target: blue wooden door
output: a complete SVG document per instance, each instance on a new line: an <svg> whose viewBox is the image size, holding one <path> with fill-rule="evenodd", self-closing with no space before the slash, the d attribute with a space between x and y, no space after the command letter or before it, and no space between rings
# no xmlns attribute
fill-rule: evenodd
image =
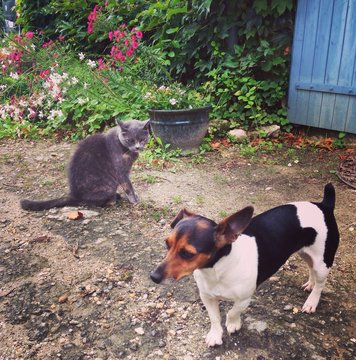
<svg viewBox="0 0 356 360"><path fill-rule="evenodd" d="M288 105L288 118L291 123L299 124L327 129L356 133L356 0L298 0L292 55L292 64L290 78Z"/></svg>

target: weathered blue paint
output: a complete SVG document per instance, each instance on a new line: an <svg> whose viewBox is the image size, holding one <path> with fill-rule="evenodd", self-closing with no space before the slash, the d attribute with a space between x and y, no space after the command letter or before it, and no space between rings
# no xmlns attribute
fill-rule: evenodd
<svg viewBox="0 0 356 360"><path fill-rule="evenodd" d="M322 128L348 132L356 134L356 0L298 0L292 55L292 64L290 78L288 108L288 118L291 123L299 124Z"/></svg>

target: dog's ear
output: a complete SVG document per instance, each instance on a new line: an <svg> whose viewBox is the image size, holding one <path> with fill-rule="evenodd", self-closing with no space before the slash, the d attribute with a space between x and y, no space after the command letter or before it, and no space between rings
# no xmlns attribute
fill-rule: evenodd
<svg viewBox="0 0 356 360"><path fill-rule="evenodd" d="M178 222L184 218L192 216L194 216L194 213L191 212L185 208L183 208L176 216L174 220L172 222L170 226L172 227L170 228L174 228Z"/></svg>
<svg viewBox="0 0 356 360"><path fill-rule="evenodd" d="M249 224L252 219L254 208L251 206L245 208L226 218L219 223L215 231L215 243L217 248L220 248L226 245L230 244L235 241L238 237L245 229Z"/></svg>

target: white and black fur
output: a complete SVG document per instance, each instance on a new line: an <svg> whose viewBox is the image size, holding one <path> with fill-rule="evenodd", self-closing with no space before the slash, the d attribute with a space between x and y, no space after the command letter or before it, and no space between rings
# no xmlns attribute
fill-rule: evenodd
<svg viewBox="0 0 356 360"><path fill-rule="evenodd" d="M302 312L313 313L316 309L339 243L339 232L333 212L335 204L335 190L331 183L324 187L324 197L322 202L296 202L274 208L252 218L253 208L248 207L234 214L217 224L211 220L182 210L173 222L175 241L183 241L188 244L186 248L192 254L192 245L201 254L206 254L207 260L196 267L194 277L198 286L201 298L208 312L211 323L211 328L206 338L207 346L221 345L223 331L219 309L219 299L234 300L234 305L227 315L226 327L229 334L241 329L241 314L248 306L257 287L277 271L293 253L298 252L307 263L309 268L309 279L302 287L311 292L302 308ZM168 252L166 259L156 269L151 275L152 280L158 283L171 276L168 262L175 258ZM180 275L175 273L174 278L179 279ZM188 260L194 262L195 255ZM178 247L181 254L183 249Z"/></svg>

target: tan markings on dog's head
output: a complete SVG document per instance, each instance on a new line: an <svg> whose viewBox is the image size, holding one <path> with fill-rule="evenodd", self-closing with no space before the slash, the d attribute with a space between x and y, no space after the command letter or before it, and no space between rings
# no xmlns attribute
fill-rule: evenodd
<svg viewBox="0 0 356 360"><path fill-rule="evenodd" d="M173 278L178 280L185 276L189 275L195 270L204 266L210 258L210 254L199 253L195 247L189 243L188 244L189 234L184 234L178 238L176 237L178 232L174 231L166 238L166 243L168 248L168 252L162 264L164 264L164 278Z"/></svg>

